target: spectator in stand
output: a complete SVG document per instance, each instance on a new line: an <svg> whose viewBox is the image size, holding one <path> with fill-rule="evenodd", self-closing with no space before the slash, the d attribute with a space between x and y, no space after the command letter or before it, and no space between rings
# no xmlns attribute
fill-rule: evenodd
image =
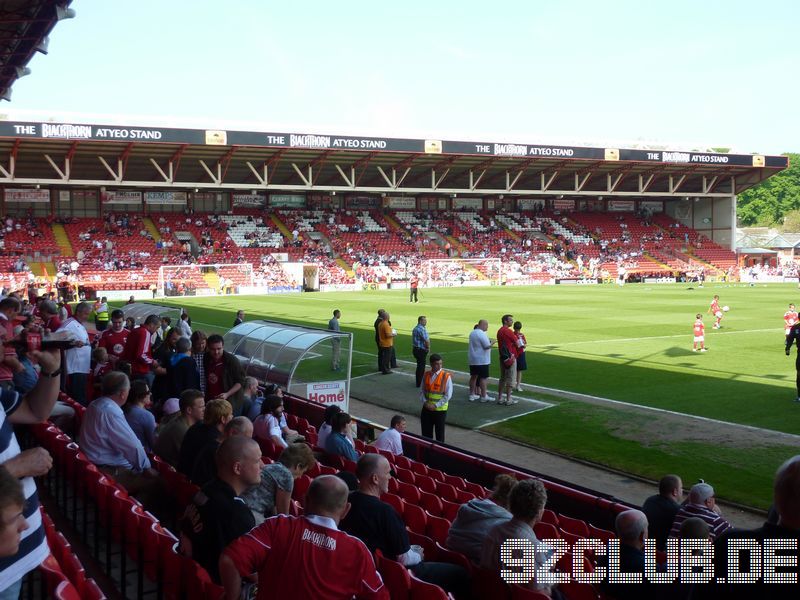
<svg viewBox="0 0 800 600"><path fill-rule="evenodd" d="M347 485L332 474L316 477L307 493L305 517L296 518L280 515L269 519L246 535L233 542L223 553L219 561L220 576L228 598L240 598L243 578L256 573L260 582L269 582L268 586L260 585L257 599L286 598L325 600L338 600L354 598L358 600L389 600L389 594L377 572L370 552L361 541L339 531L337 527L349 508Z"/></svg>
<svg viewBox="0 0 800 600"><path fill-rule="evenodd" d="M332 430L332 424L334 416L342 411L338 405L330 405L325 408L324 413L323 422L318 431L318 435L317 446L324 449L326 441Z"/></svg>
<svg viewBox="0 0 800 600"><path fill-rule="evenodd" d="M480 563L483 542L490 530L495 526L508 521L512 518L512 514L508 511L509 497L511 492L517 484L517 480L510 475L500 474L495 477L494 488L490 497L485 499L476 498L460 506L457 515L450 528L446 542L446 547L464 555L476 564Z"/></svg>
<svg viewBox="0 0 800 600"><path fill-rule="evenodd" d="M260 483L261 451L256 442L246 437L234 436L225 440L220 446L215 456L217 476L197 493L186 510L180 524L182 553L192 558L207 570L215 582L220 583L219 563L221 554L226 546L252 529L255 524L252 514L240 497L248 488Z"/></svg>
<svg viewBox="0 0 800 600"><path fill-rule="evenodd" d="M374 445L378 449L390 452L396 455L403 455L402 435L405 431L406 427L406 418L401 415L394 415L391 420L390 427L381 433L379 437L375 440Z"/></svg>
<svg viewBox="0 0 800 600"><path fill-rule="evenodd" d="M497 401L499 405L508 405L517 404L518 400L512 398L512 391L516 383L516 360L518 353L517 339L511 327L514 321L513 316L508 313L501 318L502 327L497 332L497 340L500 357L500 371L501 373L498 384L498 394ZM505 393L506 399L502 400Z"/></svg>
<svg viewBox="0 0 800 600"><path fill-rule="evenodd" d="M180 394L179 405L180 413L160 429L154 445L154 451L162 459L174 467L178 466L181 446L188 429L195 424L203 421L205 409L205 402L203 393L197 389L187 389Z"/></svg>
<svg viewBox="0 0 800 600"><path fill-rule="evenodd" d="M659 493L646 499L643 505L642 509L648 520L651 537L655 538L658 551L666 549L666 540L669 535L676 515L680 508L683 497L683 487L681 478L676 475L666 475L659 481Z"/></svg>
<svg viewBox="0 0 800 600"><path fill-rule="evenodd" d="M280 448L285 448L288 443L302 442L304 439L297 431L289 428L286 420L282 396L274 394L265 398L261 406L262 411L260 416L255 419L254 424L255 437L259 439L269 440Z"/></svg>
<svg viewBox="0 0 800 600"><path fill-rule="evenodd" d="M165 341L156 348L153 352L153 358L155 362L154 369L155 375L152 388L153 392L153 397L156 402L160 403L168 397L175 395L188 388L175 388L173 394L174 382L170 378L168 369L172 358L175 354L177 342L181 337L180 331L176 329L170 329L166 335ZM195 385L186 387L198 387Z"/></svg>
<svg viewBox="0 0 800 600"><path fill-rule="evenodd" d="M125 327L129 332L134 330L137 327L135 319L132 317L127 317L125 321Z"/></svg>
<svg viewBox="0 0 800 600"><path fill-rule="evenodd" d="M15 337L14 332L14 321L21 311L21 303L15 296L8 296L0 300L0 337L6 342L5 347L4 354L0 359L0 388L6 389L10 391L14 389L13 381L14 373L22 372L23 368L17 357L17 352L9 342Z"/></svg>
<svg viewBox="0 0 800 600"><path fill-rule="evenodd" d="M245 318L245 311L241 310L237 310L236 317L233 324L233 328L243 323Z"/></svg>
<svg viewBox="0 0 800 600"><path fill-rule="evenodd" d="M19 480L11 475L4 467L0 466L0 559L15 555L19 550L22 533L28 529L29 525L24 515L25 505L25 497L22 486Z"/></svg>
<svg viewBox="0 0 800 600"><path fill-rule="evenodd" d="M232 409L228 401L220 399L214 399L206 402L203 420L192 425L186 432L181 444L177 470L190 477L196 459L201 449L210 441L220 440L225 426L232 418Z"/></svg>
<svg viewBox="0 0 800 600"><path fill-rule="evenodd" d="M383 375L392 373L391 368L391 354L394 343L394 339L396 332L392 327L389 320L390 316L388 312L383 311L383 315L378 326L379 342L379 355L380 371Z"/></svg>
<svg viewBox="0 0 800 600"><path fill-rule="evenodd" d="M131 332L128 337L122 359L131 364L132 380L143 379L147 381L148 385L152 386L155 376L154 368L157 364L152 355L152 347L153 337L160 323L158 315L152 314L147 317L142 325Z"/></svg>
<svg viewBox="0 0 800 600"><path fill-rule="evenodd" d="M175 352L169 355L169 361L166 366L166 376L165 397L178 397L184 390L191 389L196 390L200 388L200 378L197 369L197 365L191 354L191 341L185 337L181 337L175 343Z"/></svg>
<svg viewBox="0 0 800 600"><path fill-rule="evenodd" d="M688 517L682 524L679 533L680 539L698 539L711 540L709 527L707 523L698 517Z"/></svg>
<svg viewBox="0 0 800 600"><path fill-rule="evenodd" d="M212 480L216 475L216 468L214 456L220 444L229 437L238 436L249 438L253 438L253 425L251 421L245 417L235 417L226 423L222 433L222 437L215 440L209 440L204 447L201 448L194 462L193 468L189 478L195 484L201 487Z"/></svg>
<svg viewBox="0 0 800 600"><path fill-rule="evenodd" d="M106 349L108 353L108 357L112 367L116 367L125 349L126 342L129 335L130 331L124 327L124 313L121 309L116 309L111 312L110 328L103 331L98 342L98 346Z"/></svg>
<svg viewBox="0 0 800 600"><path fill-rule="evenodd" d="M479 400L483 402L489 402L494 400L488 395L487 386L491 361L491 349L495 342L490 340L486 333L488 329L488 321L482 318L475 326L469 336L468 358L470 374L469 388L470 386L469 401Z"/></svg>
<svg viewBox="0 0 800 600"><path fill-rule="evenodd" d="M124 374L113 370L102 379L102 396L93 401L87 409L82 423L80 435L80 445L89 460L97 466L100 471L111 476L131 494L136 496L149 510L155 505L159 497L160 483L156 472L152 468L144 448L126 420L121 407L125 404L129 394L131 384Z"/></svg>
<svg viewBox="0 0 800 600"><path fill-rule="evenodd" d="M62 321L58 315L59 310L55 302L51 300L44 300L40 305L40 315L42 319L44 332L45 334L54 332L60 328L62 324Z"/></svg>
<svg viewBox="0 0 800 600"><path fill-rule="evenodd" d="M278 461L264 466L261 471L261 481L259 485L250 489L241 496L244 501L252 511L258 523L269 517L279 514L289 514L291 500L295 480L305 474L307 470L314 467L316 463L313 453L308 445L301 443L288 445L282 452Z"/></svg>
<svg viewBox="0 0 800 600"><path fill-rule="evenodd" d="M44 422L52 412L59 392L58 386L61 369L61 354L56 351L30 352L31 359L39 363L41 370L36 386L27 394L22 397L17 391L0 388L0 428L4 433L0 438L0 464L16 479L21 479L25 495L23 515L31 528L23 532L22 542L19 549L0 561L0 594L6 598L18 598L23 577L43 561L49 553L44 533L34 478L45 475L52 465L52 459L45 449L37 447L21 451L13 430L12 425L30 425ZM3 337L0 337L0 357L4 351Z"/></svg>
<svg viewBox="0 0 800 600"><path fill-rule="evenodd" d="M177 329L179 329L181 337L191 338L193 332L189 321L189 316L187 312L182 312L180 316L180 320Z"/></svg>
<svg viewBox="0 0 800 600"><path fill-rule="evenodd" d="M156 424L154 415L148 410L152 403L152 393L144 379L132 382L126 404L123 407L125 418L134 433L141 443L147 453L152 453L155 440L155 430Z"/></svg>
<svg viewBox="0 0 800 600"><path fill-rule="evenodd" d="M246 376L243 391L243 414L253 421L261 414L261 409L264 397L261 396L257 378L250 376Z"/></svg>
<svg viewBox="0 0 800 600"><path fill-rule="evenodd" d="M200 389L205 394L206 391L205 356L207 345L207 337L205 333L198 330L199 331L194 331L191 337L192 347L191 353L192 357L195 361L200 379Z"/></svg>
<svg viewBox="0 0 800 600"><path fill-rule="evenodd" d="M677 512L668 537L678 537L681 526L684 520L690 517L698 517L702 519L709 525L711 538L715 540L722 534L732 527L730 523L721 516L719 507L716 503L714 489L711 485L701 482L691 487L686 503Z"/></svg>
<svg viewBox="0 0 800 600"><path fill-rule="evenodd" d="M638 510L633 509L618 513L615 522L615 529L620 542L619 553L619 572L643 575L645 571L645 558L644 547L648 534L648 521L644 513ZM658 592L646 583L631 581L630 582L613 584L607 583L601 586L604 593L618 600L637 600L644 597L652 596Z"/></svg>
<svg viewBox="0 0 800 600"><path fill-rule="evenodd" d="M522 324L520 321L516 321L513 326L513 330L517 340L516 378L514 390L521 391L522 375L523 371L527 370L526 353L527 340L525 336L522 332Z"/></svg>
<svg viewBox="0 0 800 600"><path fill-rule="evenodd" d="M219 398L229 401L233 408L234 416L240 416L243 408L243 394L242 390L245 376L240 362L235 356L224 350L224 342L222 336L215 334L208 338L204 364L206 379L206 399Z"/></svg>
<svg viewBox="0 0 800 600"><path fill-rule="evenodd" d="M412 331L412 353L415 358L416 362L415 380L417 389L421 386L426 367L426 358L430 349L430 339L426 327L428 319L424 316L419 316L417 325Z"/></svg>
<svg viewBox="0 0 800 600"><path fill-rule="evenodd" d="M356 450L349 442L347 438L347 432L350 428L350 424L352 419L348 413L340 412L332 417L331 432L327 437L324 448L328 454L341 456L348 460L355 461L359 461L359 456Z"/></svg>
<svg viewBox="0 0 800 600"><path fill-rule="evenodd" d="M735 599L766 598L773 600L789 600L797 597L797 579L800 574L797 558L797 549L800 542L800 454L783 462L776 472L773 487L773 501L777 522L766 521L761 527L749 530L732 529L719 536L714 543L714 573L719 582L720 576L728 579L728 585L695 586L698 598L731 598ZM728 575L729 545L736 539L744 540L747 548L754 543L763 550L765 561L769 552L773 561L781 561L782 567L778 567L772 574L772 584L764 585L764 578L760 578L755 585L743 585L732 583ZM751 563L753 550L739 555L738 568L739 574L759 572L762 565L755 566ZM768 574L764 564L764 577Z"/></svg>
<svg viewBox="0 0 800 600"><path fill-rule="evenodd" d="M537 569L541 569L551 552L549 548L538 540L534 532L534 526L541 520L547 499L547 494L543 483L537 479L530 479L519 482L511 491L509 495L509 511L512 515L512 519L500 523L492 528L486 536L482 546L480 565L484 568L492 570L498 573L505 566L500 557L500 549L504 542L509 539L530 541L533 547ZM547 584L538 584L534 578L527 587L551 595L551 586Z"/></svg>
<svg viewBox="0 0 800 600"><path fill-rule="evenodd" d="M350 494L351 509L340 525L343 530L361 539L372 553L379 549L389 559L396 560L408 568L420 579L438 585L458 598L468 598L469 575L462 567L443 563L427 562L421 554L411 547L405 525L401 517L392 506L380 500L380 496L388 492L388 485L391 474L391 466L386 458L378 454L366 454L359 459L356 471L356 475L359 481L359 490Z"/></svg>
<svg viewBox="0 0 800 600"><path fill-rule="evenodd" d="M74 316L65 321L59 331L67 332L77 341L76 346L65 351L65 363L67 378L67 383L65 391L70 397L85 406L89 403L86 393L88 382L88 377L91 370L91 348L88 333L85 326L92 309L90 303L82 302L76 306Z"/></svg>
<svg viewBox="0 0 800 600"><path fill-rule="evenodd" d="M340 371L341 338L334 338L331 342L332 355L331 360L331 369L334 371ZM333 311L332 317L329 321L328 326L328 331L340 332L339 320L341 316L341 311L337 309Z"/></svg>

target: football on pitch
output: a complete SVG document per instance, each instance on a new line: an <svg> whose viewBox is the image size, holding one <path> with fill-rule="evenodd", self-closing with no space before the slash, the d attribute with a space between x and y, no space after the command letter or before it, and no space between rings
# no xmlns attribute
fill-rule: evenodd
<svg viewBox="0 0 800 600"><path fill-rule="evenodd" d="M730 307L728 306L723 306L722 309L723 312L728 312L730 309Z"/></svg>

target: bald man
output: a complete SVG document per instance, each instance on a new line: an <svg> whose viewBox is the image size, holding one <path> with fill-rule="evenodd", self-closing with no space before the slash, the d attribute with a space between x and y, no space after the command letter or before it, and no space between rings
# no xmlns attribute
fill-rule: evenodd
<svg viewBox="0 0 800 600"><path fill-rule="evenodd" d="M256 524L253 515L240 496L247 489L260 483L261 464L261 451L257 442L243 435L233 435L223 440L216 452L215 459L217 475L197 493L186 510L180 524L181 532L181 546L183 553L193 558L206 569L215 581L219 582L218 562L221 552L228 544L253 528Z"/></svg>
<svg viewBox="0 0 800 600"><path fill-rule="evenodd" d="M258 572L259 582L269 582L259 586L257 600L285 598L313 598L317 600L341 600L353 598L368 600L389 600L389 594L376 570L371 554L362 541L338 530L338 524L350 508L347 485L336 476L324 475L313 479L306 496L305 517L279 515L268 519L262 524L228 546L220 558L219 569L227 598L231 600L240 598L242 578Z"/></svg>
<svg viewBox="0 0 800 600"><path fill-rule="evenodd" d="M648 534L648 523L646 515L640 510L631 509L618 514L615 521L615 528L620 542L619 561L619 572L645 574L645 558L644 547ZM645 597L650 597L658 591L649 586L642 588L646 585L642 579L642 583L610 584L606 583L602 587L603 592L618 600L638 600Z"/></svg>
<svg viewBox="0 0 800 600"><path fill-rule="evenodd" d="M728 577L728 547L732 540L750 540L749 544L757 544L762 550L762 566L767 562L787 561L790 565L774 568L779 577L787 578L784 584L774 583L762 588L767 570L766 565L761 568L758 589L751 585L695 585L695 592L698 598L767 598L774 600L795 599L798 594L798 578L800 574L798 563L798 547L800 543L800 455L796 455L782 464L776 472L773 489L773 499L778 518L777 524L766 522L762 527L750 530L732 529L717 538L714 544L715 576ZM747 572L749 568L749 553L740 553L739 572ZM778 545L783 545L789 549L778 549Z"/></svg>

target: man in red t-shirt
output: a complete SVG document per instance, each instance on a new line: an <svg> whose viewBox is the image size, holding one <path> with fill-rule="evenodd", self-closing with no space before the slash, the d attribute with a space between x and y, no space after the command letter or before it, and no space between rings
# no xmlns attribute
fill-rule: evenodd
<svg viewBox="0 0 800 600"><path fill-rule="evenodd" d="M101 335L97 346L107 349L109 360L112 369L116 367L117 363L121 358L125 349L127 340L131 332L124 327L124 312L118 308L111 312L111 327L104 330Z"/></svg>
<svg viewBox="0 0 800 600"><path fill-rule="evenodd" d="M497 400L499 405L509 405L518 403L518 400L512 398L512 391L516 383L516 359L519 353L519 347L517 343L517 337L513 331L512 326L514 319L512 315L506 314L501 319L502 326L497 333L498 348L500 355L500 371L501 373L498 384L498 395ZM502 400L505 392L506 399Z"/></svg>
<svg viewBox="0 0 800 600"><path fill-rule="evenodd" d="M792 327L794 324L798 322L798 313L796 309L794 304L789 304L788 310L784 313L785 330L785 334L787 341Z"/></svg>
<svg viewBox="0 0 800 600"><path fill-rule="evenodd" d="M152 358L152 338L161 323L158 315L153 314L148 316L142 325L132 330L129 334L121 358L131 364L131 380L144 379L151 388L155 377L154 368L158 363Z"/></svg>
<svg viewBox="0 0 800 600"><path fill-rule="evenodd" d="M269 518L262 524L230 544L223 553L219 561L220 576L228 598L239 598L241 591L241 578L258 572L259 586L257 600L296 598L312 598L316 600L348 600L352 598L375 600L388 600L390 596L376 568L370 552L362 541L339 530L337 526L349 509L347 485L334 475L323 475L313 479L306 496L306 517L294 517L282 515Z"/></svg>

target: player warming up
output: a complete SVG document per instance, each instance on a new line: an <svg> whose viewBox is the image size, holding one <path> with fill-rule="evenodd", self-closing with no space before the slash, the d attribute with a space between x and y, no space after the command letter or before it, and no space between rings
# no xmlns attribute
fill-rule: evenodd
<svg viewBox="0 0 800 600"><path fill-rule="evenodd" d="M697 313L693 328L693 347L692 351L694 352L698 351L698 344L700 352L707 352L704 343L704 334L705 326L702 320L702 313Z"/></svg>
<svg viewBox="0 0 800 600"><path fill-rule="evenodd" d="M790 356L792 344L796 342L798 350L795 365L797 374L796 378L797 392L796 402L800 402L800 322L795 322L790 329L786 338L785 349L785 355Z"/></svg>
<svg viewBox="0 0 800 600"><path fill-rule="evenodd" d="M716 319L713 328L716 329L721 329L721 320L724 314L722 309L719 304L719 296L714 294L708 313L713 315Z"/></svg>
<svg viewBox="0 0 800 600"><path fill-rule="evenodd" d="M792 326L798 323L798 313L793 303L791 303L788 308L783 317L785 325L785 333L787 344L789 337Z"/></svg>

